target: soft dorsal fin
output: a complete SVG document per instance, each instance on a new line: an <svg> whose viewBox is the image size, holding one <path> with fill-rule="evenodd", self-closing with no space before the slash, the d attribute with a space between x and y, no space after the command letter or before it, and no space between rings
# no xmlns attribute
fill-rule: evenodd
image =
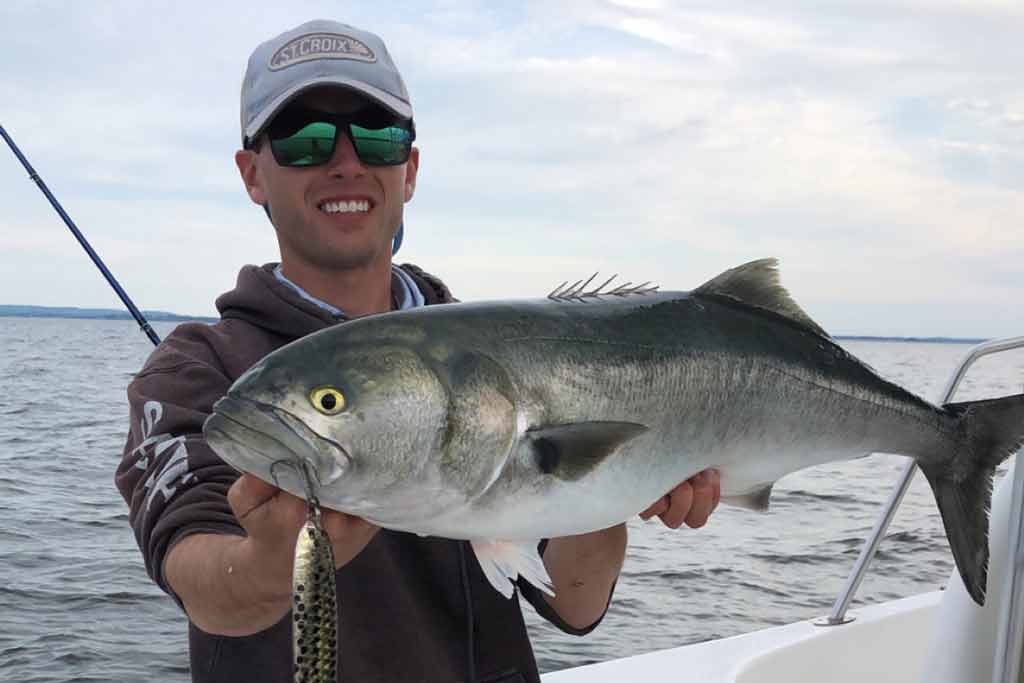
<svg viewBox="0 0 1024 683"><path fill-rule="evenodd" d="M726 271L694 290L695 294L715 294L730 297L745 303L767 309L784 316L802 325L823 336L828 337L827 333L808 315L804 312L780 283L777 269L778 261L774 258L766 258L747 263Z"/></svg>

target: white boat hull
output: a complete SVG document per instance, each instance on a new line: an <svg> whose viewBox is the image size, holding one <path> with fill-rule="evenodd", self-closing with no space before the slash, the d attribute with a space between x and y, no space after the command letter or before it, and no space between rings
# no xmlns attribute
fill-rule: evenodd
<svg viewBox="0 0 1024 683"><path fill-rule="evenodd" d="M806 621L716 640L550 673L542 676L543 683L625 683L635 681L726 683L792 683L796 681L828 681L832 683L863 683L867 681L885 681L893 683L920 683L924 657L931 643L934 617L943 592L936 591L853 611L856 621L837 627L822 627Z"/></svg>

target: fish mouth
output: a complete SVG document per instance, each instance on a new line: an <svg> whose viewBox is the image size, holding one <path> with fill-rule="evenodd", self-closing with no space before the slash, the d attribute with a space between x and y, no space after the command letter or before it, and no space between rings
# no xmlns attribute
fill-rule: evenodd
<svg viewBox="0 0 1024 683"><path fill-rule="evenodd" d="M223 460L240 472L248 473L304 499L317 492L311 491L304 470L308 472L315 487L325 486L339 479L351 466L351 456L341 444L314 431L295 415L276 406L229 394L216 402L213 413L205 421L203 431L208 443Z"/></svg>

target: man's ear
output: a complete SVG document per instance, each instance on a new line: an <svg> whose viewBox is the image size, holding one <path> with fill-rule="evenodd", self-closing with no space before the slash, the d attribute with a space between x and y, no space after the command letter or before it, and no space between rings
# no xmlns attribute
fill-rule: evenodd
<svg viewBox="0 0 1024 683"><path fill-rule="evenodd" d="M419 148L413 147L411 151L409 159L405 167L404 201L409 202L412 198L415 191L419 162Z"/></svg>
<svg viewBox="0 0 1024 683"><path fill-rule="evenodd" d="M263 206L267 205L267 200L258 168L257 162L258 158L256 152L249 150L238 150L235 155L235 161L247 192L253 202Z"/></svg>

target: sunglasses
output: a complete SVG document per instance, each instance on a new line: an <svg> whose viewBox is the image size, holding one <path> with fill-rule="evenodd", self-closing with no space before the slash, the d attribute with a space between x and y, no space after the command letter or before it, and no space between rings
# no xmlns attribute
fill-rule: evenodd
<svg viewBox="0 0 1024 683"><path fill-rule="evenodd" d="M394 115L377 108L365 108L350 114L335 114L291 106L276 117L266 130L274 158L279 165L285 167L309 167L327 164L334 154L340 130L349 138L360 161L368 166L390 166L404 164L409 158L415 136L415 129L411 120L397 119Z"/></svg>

